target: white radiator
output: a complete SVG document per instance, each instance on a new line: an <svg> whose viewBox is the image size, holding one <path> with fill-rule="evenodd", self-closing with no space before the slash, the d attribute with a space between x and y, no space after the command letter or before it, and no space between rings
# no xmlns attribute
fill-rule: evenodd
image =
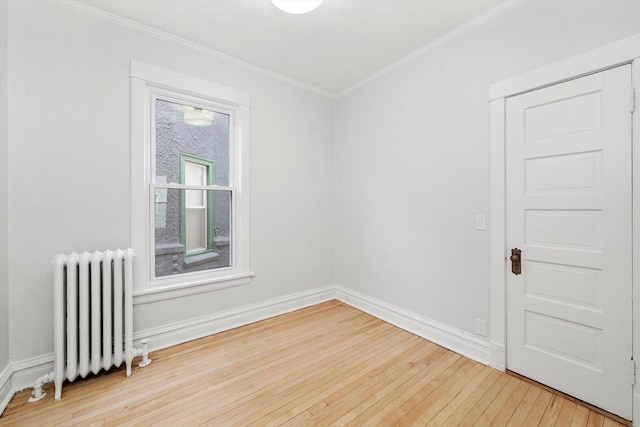
<svg viewBox="0 0 640 427"><path fill-rule="evenodd" d="M69 255L62 254L55 256L53 263L54 269L54 371L37 380L31 401L43 398L42 385L47 382L53 381L55 385L55 400L60 400L64 380L70 381L114 367L120 367L124 361L126 368L126 376L130 376L132 360L135 356L144 355L140 366L145 366L149 363L146 340L142 340L143 348L133 348L133 321L132 274L134 249L119 250L114 251L73 253Z"/></svg>

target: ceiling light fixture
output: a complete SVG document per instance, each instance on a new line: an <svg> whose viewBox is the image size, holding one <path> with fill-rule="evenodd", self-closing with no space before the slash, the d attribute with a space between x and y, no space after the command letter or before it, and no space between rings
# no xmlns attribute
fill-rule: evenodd
<svg viewBox="0 0 640 427"><path fill-rule="evenodd" d="M310 12L318 7L322 4L323 0L271 0L272 3L279 9L287 13L294 14L302 14Z"/></svg>

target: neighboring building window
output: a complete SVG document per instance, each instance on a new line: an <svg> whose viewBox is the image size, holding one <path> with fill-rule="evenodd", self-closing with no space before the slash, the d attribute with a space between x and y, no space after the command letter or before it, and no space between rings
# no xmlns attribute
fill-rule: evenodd
<svg viewBox="0 0 640 427"><path fill-rule="evenodd" d="M145 286L138 285L138 294L155 293L162 287L193 286L245 282L253 273L249 270L248 229L248 96L244 93L145 64L132 62L132 166L133 180L132 243L142 257L144 274L135 273ZM151 202L142 208L139 199L145 197ZM144 223L148 234L137 228Z"/></svg>
<svg viewBox="0 0 640 427"><path fill-rule="evenodd" d="M186 256L192 256L207 252L211 252L214 248L214 219L213 198L209 197L206 190L188 190L183 193L181 203L181 242L185 247ZM180 170L180 184L202 186L213 185L213 161L198 158L181 153Z"/></svg>

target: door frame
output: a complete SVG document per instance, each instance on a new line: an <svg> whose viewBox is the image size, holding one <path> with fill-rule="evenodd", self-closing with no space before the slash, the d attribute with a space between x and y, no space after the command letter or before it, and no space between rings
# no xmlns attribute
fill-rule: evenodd
<svg viewBox="0 0 640 427"><path fill-rule="evenodd" d="M525 73L490 85L491 139L490 148L491 170L491 215L489 224L491 253L490 366L502 371L506 370L506 286L508 270L507 256L508 250L506 239L506 159L505 155L506 145L505 127L506 123L506 102L507 98L626 64L632 64L632 86L636 91L636 99L640 97L640 34ZM633 160L632 164L633 184L632 204L634 213L632 225L633 229L632 244L634 249L632 263L633 273L640 271L640 207L640 113L636 112L633 117L633 131L632 140ZM632 284L633 298L632 346L634 355L640 355L640 275L633 274ZM633 388L633 414L640 414L640 387L636 384ZM640 101L636 100L636 110Z"/></svg>

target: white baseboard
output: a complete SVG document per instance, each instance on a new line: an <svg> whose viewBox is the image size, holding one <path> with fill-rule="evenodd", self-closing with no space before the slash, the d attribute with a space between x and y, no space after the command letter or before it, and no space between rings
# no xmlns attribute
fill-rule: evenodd
<svg viewBox="0 0 640 427"><path fill-rule="evenodd" d="M12 372L11 365L9 362L5 367L0 373L0 416L4 410L7 406L11 399L14 393L12 387L11 382Z"/></svg>
<svg viewBox="0 0 640 427"><path fill-rule="evenodd" d="M186 342L263 320L334 299L335 295L333 285L309 291L298 293L205 316L150 329L134 332L134 342L147 337L150 351L166 348Z"/></svg>
<svg viewBox="0 0 640 427"><path fill-rule="evenodd" d="M329 286L290 295L206 316L151 329L135 332L134 340L145 338L149 339L149 349L152 351L169 347L273 317L337 298L343 302L442 346L484 364L489 364L490 357L489 343L460 330L375 299L340 286Z"/></svg>
<svg viewBox="0 0 640 427"><path fill-rule="evenodd" d="M490 366L505 373L506 367L506 345L492 342L490 344Z"/></svg>
<svg viewBox="0 0 640 427"><path fill-rule="evenodd" d="M41 356L31 358L16 362L10 362L0 374L0 415L2 413L16 392L32 387L37 379L53 370L53 353Z"/></svg>
<svg viewBox="0 0 640 427"><path fill-rule="evenodd" d="M12 371L12 387L15 392L23 390L32 387L37 379L53 371L53 363L54 357L52 352L48 354L11 363Z"/></svg>
<svg viewBox="0 0 640 427"><path fill-rule="evenodd" d="M345 303L405 330L446 348L488 366L490 360L489 343L463 331L376 299L338 285L335 288L336 298Z"/></svg>

